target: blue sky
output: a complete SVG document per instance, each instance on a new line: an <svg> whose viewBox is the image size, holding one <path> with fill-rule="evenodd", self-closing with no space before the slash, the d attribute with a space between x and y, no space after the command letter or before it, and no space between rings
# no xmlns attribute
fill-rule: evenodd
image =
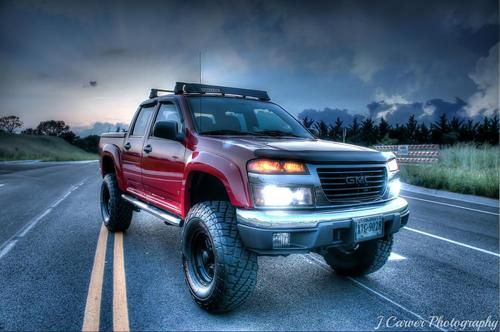
<svg viewBox="0 0 500 332"><path fill-rule="evenodd" d="M367 105L376 102L378 106L372 117L395 116L401 105L415 105L423 115L444 102L460 106L460 112L469 116L498 113L498 2L486 0L465 1L331 1L118 1L114 2L88 1L1 1L0 6L0 115L14 114L20 116L27 126L35 126L41 120L62 119L74 127L84 127L96 122L128 122L139 103L145 99L151 87L172 88L176 81L199 81L199 53L202 53L202 80L207 83L264 89L269 91L272 99L296 115L304 110L345 109L351 114L369 114Z"/></svg>

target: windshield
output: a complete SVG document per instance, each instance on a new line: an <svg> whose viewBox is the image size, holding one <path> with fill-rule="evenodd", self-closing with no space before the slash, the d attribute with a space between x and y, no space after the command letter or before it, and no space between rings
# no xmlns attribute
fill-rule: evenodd
<svg viewBox="0 0 500 332"><path fill-rule="evenodd" d="M280 107L272 103L240 98L216 97L188 97L188 99L198 133L206 135L235 135L258 136L289 137L293 137L312 138L309 132L290 115Z"/></svg>

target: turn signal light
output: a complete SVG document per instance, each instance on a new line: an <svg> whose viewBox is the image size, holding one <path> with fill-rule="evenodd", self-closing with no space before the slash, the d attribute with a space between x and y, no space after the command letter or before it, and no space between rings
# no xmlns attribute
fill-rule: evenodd
<svg viewBox="0 0 500 332"><path fill-rule="evenodd" d="M391 159L387 164L390 172L394 172L399 170L399 167L396 159Z"/></svg>
<svg viewBox="0 0 500 332"><path fill-rule="evenodd" d="M303 163L291 161L280 161L264 159L258 159L249 162L247 168L248 166L248 172L264 174L308 174L307 168Z"/></svg>

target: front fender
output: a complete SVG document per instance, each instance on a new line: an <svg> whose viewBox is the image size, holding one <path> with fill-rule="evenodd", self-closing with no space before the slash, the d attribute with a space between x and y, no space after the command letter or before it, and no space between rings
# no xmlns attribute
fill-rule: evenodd
<svg viewBox="0 0 500 332"><path fill-rule="evenodd" d="M183 204L186 215L189 205L188 191L186 189L189 185L190 175L194 172L203 172L211 175L217 178L223 183L231 203L234 207L247 208L251 207L250 195L248 189L248 181L246 176L242 171L242 166L222 156L211 153L200 152L191 157L186 164L185 174L183 184Z"/></svg>
<svg viewBox="0 0 500 332"><path fill-rule="evenodd" d="M101 152L100 165L101 173L103 177L108 173L114 171L109 169L110 166L103 162L106 158L111 159L114 170L117 180L118 186L120 190L125 191L126 187L126 181L124 177L120 149L116 145L112 144L106 144L102 147Z"/></svg>

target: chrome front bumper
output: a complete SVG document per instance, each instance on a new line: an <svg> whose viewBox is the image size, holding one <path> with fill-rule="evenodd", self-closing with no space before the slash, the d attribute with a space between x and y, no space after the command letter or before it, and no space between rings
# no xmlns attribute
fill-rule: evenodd
<svg viewBox="0 0 500 332"><path fill-rule="evenodd" d="M271 228L283 228L281 227L293 228L316 227L319 223L326 222L337 222L346 221L350 222L354 218L392 214L396 213L401 214L408 210L408 203L404 199L399 197L381 204L346 209L312 210L258 210L236 209L238 223L254 227Z"/></svg>
<svg viewBox="0 0 500 332"><path fill-rule="evenodd" d="M389 236L396 232L408 222L409 214L407 202L401 198L396 199L375 205L345 209L315 210L250 210L240 209L236 210L239 234L246 248L262 255L286 255L294 253L302 253L333 246L354 246L354 224L353 219L372 216L381 216L384 223L384 236ZM290 243L288 247L275 247L273 243L273 236L277 233L289 233Z"/></svg>

